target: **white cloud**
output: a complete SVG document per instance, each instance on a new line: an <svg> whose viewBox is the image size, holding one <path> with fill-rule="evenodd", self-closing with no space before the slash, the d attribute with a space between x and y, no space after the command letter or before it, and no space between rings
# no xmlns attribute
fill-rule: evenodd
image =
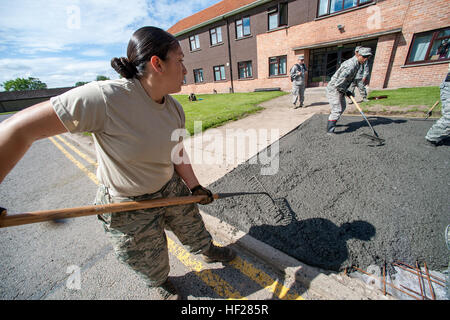
<svg viewBox="0 0 450 320"><path fill-rule="evenodd" d="M83 60L71 58L39 58L21 59L9 58L7 59L0 59L0 68L2 71L0 74L0 83L12 79L20 77L24 78L33 77L39 78L42 82L46 83L49 88L59 87L74 86L77 81L90 81L95 80L97 75L103 75L113 79L119 78L118 74L110 66L109 61L101 60Z"/></svg>
<svg viewBox="0 0 450 320"><path fill-rule="evenodd" d="M115 72L110 66L110 59L114 56L125 55L127 44L133 32L143 26L152 25L167 29L181 19L220 1L217 0L171 0L167 1L155 0L64 0L18 0L14 1L0 1L0 71L0 83L18 77L34 76L38 78L50 87L72 86L78 81L91 81L99 74L117 79Z"/></svg>
<svg viewBox="0 0 450 320"><path fill-rule="evenodd" d="M101 49L90 49L80 53L82 54L82 55L91 57L95 57L106 56L108 54L105 50Z"/></svg>

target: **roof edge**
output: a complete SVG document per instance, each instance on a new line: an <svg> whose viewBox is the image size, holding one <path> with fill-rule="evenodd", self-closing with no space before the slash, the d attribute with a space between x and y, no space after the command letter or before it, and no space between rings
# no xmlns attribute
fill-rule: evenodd
<svg viewBox="0 0 450 320"><path fill-rule="evenodd" d="M272 1L273 0L258 0L251 3L238 8L226 13L193 26L174 34L172 34L176 37L180 36L194 30L205 26L221 20L244 11Z"/></svg>

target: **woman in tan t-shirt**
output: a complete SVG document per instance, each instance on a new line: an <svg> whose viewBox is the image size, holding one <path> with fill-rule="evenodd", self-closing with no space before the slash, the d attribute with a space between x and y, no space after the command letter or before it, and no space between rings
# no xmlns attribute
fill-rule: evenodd
<svg viewBox="0 0 450 320"><path fill-rule="evenodd" d="M186 70L183 61L183 53L178 41L170 33L155 27L143 27L134 33L128 45L127 58L113 58L110 65L123 77L118 80L95 82L71 90L62 95L23 110L0 124L0 183L27 151L34 141L66 132L92 131L99 158L98 178L101 183L96 196L96 204L144 200L163 197L182 196L191 194L209 196L202 204L213 202L211 191L201 186L189 162L171 162L171 149L175 142L170 140L169 133L173 130L184 128L184 112L178 102L169 95L180 91ZM111 239L118 259L128 265L152 287L156 287L165 299L178 299L179 295L173 285L168 279L169 269L168 251L164 226L170 228L191 252L201 254L206 262L229 262L236 256L230 248L221 248L213 245L211 237L204 225L196 204L187 205L99 215L99 219ZM179 155L186 160L185 150L181 148ZM157 130L156 124L163 125Z"/></svg>

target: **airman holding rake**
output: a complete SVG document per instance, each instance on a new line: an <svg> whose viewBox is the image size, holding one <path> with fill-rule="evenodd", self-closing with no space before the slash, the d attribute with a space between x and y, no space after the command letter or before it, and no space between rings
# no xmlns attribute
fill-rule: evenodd
<svg viewBox="0 0 450 320"><path fill-rule="evenodd" d="M361 65L367 61L372 54L371 49L367 47L360 47L358 52L350 59L346 60L335 73L328 84L327 89L327 97L329 101L331 109L331 112L328 119L327 130L328 133L334 133L336 123L346 108L346 103L345 96L353 95L348 89L351 83L354 79Z"/></svg>
<svg viewBox="0 0 450 320"><path fill-rule="evenodd" d="M212 192L200 185L190 163L186 161L176 164L172 157L172 149L180 143L171 139L174 130L183 129L185 125L185 116L181 105L168 94L180 91L186 71L183 61L183 53L177 39L162 29L151 27L143 27L136 31L129 42L126 57L111 59L111 65L123 78L117 80L95 81L74 89L44 102L23 110L0 124L0 183L36 140L67 132L92 132L97 153L98 165L97 177L100 182L96 198L96 204L136 201L188 195L206 195L201 204L213 202ZM235 257L235 252L228 248L221 248L214 245L211 236L204 226L197 204L177 206L98 215L111 240L118 259L134 270L151 287L156 287L165 299L179 299L178 292L168 279L169 269L169 259L165 228L170 229L191 252L201 254L206 262L229 262ZM181 148L180 157L186 157L185 150Z"/></svg>

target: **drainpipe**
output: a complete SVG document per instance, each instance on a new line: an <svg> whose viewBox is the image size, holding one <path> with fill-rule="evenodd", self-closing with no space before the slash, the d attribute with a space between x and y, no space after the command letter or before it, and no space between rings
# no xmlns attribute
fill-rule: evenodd
<svg viewBox="0 0 450 320"><path fill-rule="evenodd" d="M224 17L225 21L226 19L227 33L227 39L229 60L230 76L231 84L230 93L234 93L233 76L233 72L231 54L230 35L229 28L229 24L228 19Z"/></svg>

